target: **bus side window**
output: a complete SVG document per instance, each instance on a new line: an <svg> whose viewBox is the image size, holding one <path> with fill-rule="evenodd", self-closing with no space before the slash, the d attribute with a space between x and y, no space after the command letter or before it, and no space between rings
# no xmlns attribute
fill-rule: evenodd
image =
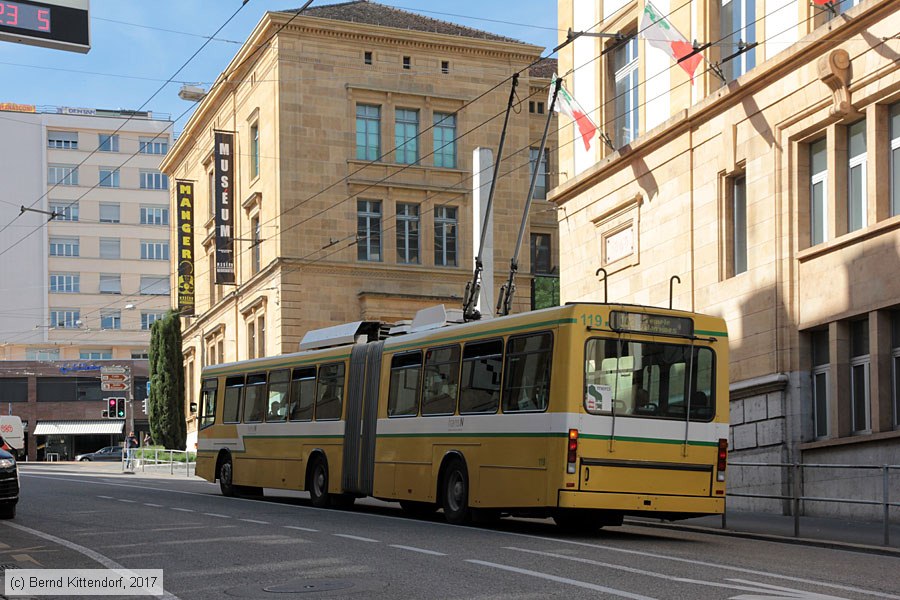
<svg viewBox="0 0 900 600"><path fill-rule="evenodd" d="M496 413L499 405L502 370L503 340L490 340L490 341L467 343L464 348L463 356L459 410L460 414L473 413Z"/></svg>
<svg viewBox="0 0 900 600"><path fill-rule="evenodd" d="M226 384L225 395L223 405L223 423L238 423L240 420L240 405L241 397L244 385L244 375L226 378Z"/></svg>
<svg viewBox="0 0 900 600"><path fill-rule="evenodd" d="M453 415L456 409L458 389L460 349L457 345L438 348L433 348L426 351L421 411L423 416Z"/></svg>
<svg viewBox="0 0 900 600"><path fill-rule="evenodd" d="M507 345L503 398L503 412L543 411L548 407L552 349L552 337L550 332L510 338Z"/></svg>
<svg viewBox="0 0 900 600"><path fill-rule="evenodd" d="M292 376L289 413L291 421L311 421L313 416L313 410L315 402L316 386L316 367L304 367L302 368L294 369Z"/></svg>
<svg viewBox="0 0 900 600"><path fill-rule="evenodd" d="M290 372L287 369L283 370L270 372L269 380L266 422L282 422L286 420L287 416L287 412L288 390L290 382Z"/></svg>
<svg viewBox="0 0 900 600"><path fill-rule="evenodd" d="M215 423L216 402L216 398L218 382L216 378L207 379L202 382L200 401L201 412L200 417L200 428L202 429Z"/></svg>
<svg viewBox="0 0 900 600"><path fill-rule="evenodd" d="M344 363L333 363L320 366L317 387L317 398L315 416L315 420L336 420L341 419L344 388L344 376L345 370Z"/></svg>
<svg viewBox="0 0 900 600"><path fill-rule="evenodd" d="M265 393L267 377L266 373L257 373L248 375L246 385L244 389L244 423L261 422L265 413L266 403Z"/></svg>
<svg viewBox="0 0 900 600"><path fill-rule="evenodd" d="M421 351L396 354L392 357L390 383L387 412L389 417L414 416L418 414L419 383L421 378L422 355Z"/></svg>

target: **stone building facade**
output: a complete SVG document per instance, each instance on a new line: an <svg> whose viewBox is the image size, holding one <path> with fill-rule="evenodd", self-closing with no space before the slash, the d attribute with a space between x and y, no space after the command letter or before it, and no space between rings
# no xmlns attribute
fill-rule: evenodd
<svg viewBox="0 0 900 600"><path fill-rule="evenodd" d="M206 365L297 351L300 339L309 329L358 320L396 321L411 318L418 309L440 303L458 307L473 266L473 165L475 148L497 149L513 71L522 70L501 164L493 211L495 291L505 279L529 184L532 149L538 147L546 115L547 88L554 64L527 69L542 54L540 47L365 1L310 8L299 15L292 11L267 13L195 112L161 168L173 179L195 181L194 259L196 314L185 320L183 330L188 398L197 396L201 368ZM233 131L237 152L235 171L235 286L217 285L209 273L216 266L212 191L213 130ZM555 182L555 162L543 167L521 254L515 311L528 310L533 255L541 271L554 272L558 261L555 207L543 199ZM549 149L556 144L554 124Z"/></svg>
<svg viewBox="0 0 900 600"><path fill-rule="evenodd" d="M900 60L900 15L896 2L873 0L817 6L800 1L654 2L650 8L690 40L699 40L704 58L691 80L684 68L646 40L645 2L578 2L560 0L560 29L604 31L621 37L579 39L560 54L560 72L575 70L566 82L610 137L613 145L588 156L570 143L573 131L564 124L559 137L561 184L550 196L559 206L562 301L599 300L603 288L595 274L600 267L607 271L610 300L667 306L672 275L674 307L720 315L728 321L731 359L731 462L754 464L729 468L730 507L788 511L788 503L753 495L787 495L798 489L807 496L881 501L882 471L855 467L897 464L900 434L900 279L894 275L900 265ZM803 504L804 514L880 516L881 507L809 501ZM894 469L889 484L892 498L900 492L900 469ZM802 471L782 465L806 464Z"/></svg>

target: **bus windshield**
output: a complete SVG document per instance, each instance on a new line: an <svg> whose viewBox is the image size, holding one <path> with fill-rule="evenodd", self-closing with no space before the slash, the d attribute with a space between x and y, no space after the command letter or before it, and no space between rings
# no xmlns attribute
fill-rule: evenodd
<svg viewBox="0 0 900 600"><path fill-rule="evenodd" d="M690 345L644 342L616 339L592 338L587 341L585 355L585 376L584 407L589 414L614 414L638 417L684 419L688 410L691 421L711 421L715 415L714 378L714 352L708 347L693 347L693 357Z"/></svg>

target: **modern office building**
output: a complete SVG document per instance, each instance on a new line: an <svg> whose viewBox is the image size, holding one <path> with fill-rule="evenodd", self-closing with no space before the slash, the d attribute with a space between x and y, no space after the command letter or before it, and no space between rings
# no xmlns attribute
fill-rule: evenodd
<svg viewBox="0 0 900 600"><path fill-rule="evenodd" d="M805 496L881 500L883 472L852 467L897 464L900 429L900 196L900 5L888 0L845 1L823 4L796 0L717 0L708 2L560 0L560 30L602 32L604 37L580 37L558 57L572 92L610 138L610 145L586 152L572 141L572 127L563 123L560 138L561 185L550 196L559 207L562 301L602 299L603 287L596 270L605 268L610 300L655 305L669 304L671 277L674 307L722 315L728 322L731 363L731 461L772 465L729 468L730 491L747 494L788 495L799 489ZM880 516L881 507L805 501L804 513ZM787 510L780 501L733 497L729 506ZM697 40L701 59L688 48L672 46L680 33L684 40ZM841 464L849 468L782 467L787 463L810 465ZM895 472L890 481L890 497L898 497L900 481Z"/></svg>
<svg viewBox="0 0 900 600"><path fill-rule="evenodd" d="M495 293L506 278L528 191L531 169L539 164L536 198L526 227L514 305L516 312L532 308L532 272L556 277L556 211L544 198L555 182L555 163L536 160L547 111L547 87L556 61L533 65L544 49L504 37L365 1L356 1L266 14L199 106L161 167L171 180L194 181L192 253L196 312L184 322L183 334L188 396L198 395L200 369L206 365L297 351L300 338L310 329L359 320L399 321L412 318L418 309L442 303L458 308L472 271L480 229L473 227L473 180L489 184L489 172L475 166L475 148L497 150L513 72L522 71L507 134L493 206L493 278L484 283ZM214 193L214 132L233 135L233 234L235 285L216 284ZM555 119L546 156L555 156Z"/></svg>
<svg viewBox="0 0 900 600"><path fill-rule="evenodd" d="M168 179L158 168L171 143L171 120L143 112L0 104L0 179L2 186L0 209L0 284L3 300L0 316L0 400L3 412L19 415L27 424L30 458L36 459L38 447L51 440L42 432L55 432L54 445L63 440L60 456L96 449L97 435L109 442L111 433L122 435L123 421L101 420L101 411L106 408L99 377L100 366L127 366L139 400L145 391L150 325L170 308ZM144 417L138 409L137 423Z"/></svg>

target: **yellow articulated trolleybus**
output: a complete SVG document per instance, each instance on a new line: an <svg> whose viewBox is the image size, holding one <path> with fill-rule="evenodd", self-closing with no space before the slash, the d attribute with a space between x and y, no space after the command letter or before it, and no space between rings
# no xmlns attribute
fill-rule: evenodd
<svg viewBox="0 0 900 600"><path fill-rule="evenodd" d="M441 509L451 524L508 515L551 516L562 526L582 529L621 524L624 514L676 519L724 512L728 425L728 343L723 319L698 314L643 306L579 303L488 320L446 326L413 324L411 332L378 340L379 323L360 322L309 333L300 348L345 344L286 355L208 367L203 371L197 474L219 484L224 495L261 493L262 487L309 491L314 506L349 506L357 496L399 501L406 511L421 514Z"/></svg>

